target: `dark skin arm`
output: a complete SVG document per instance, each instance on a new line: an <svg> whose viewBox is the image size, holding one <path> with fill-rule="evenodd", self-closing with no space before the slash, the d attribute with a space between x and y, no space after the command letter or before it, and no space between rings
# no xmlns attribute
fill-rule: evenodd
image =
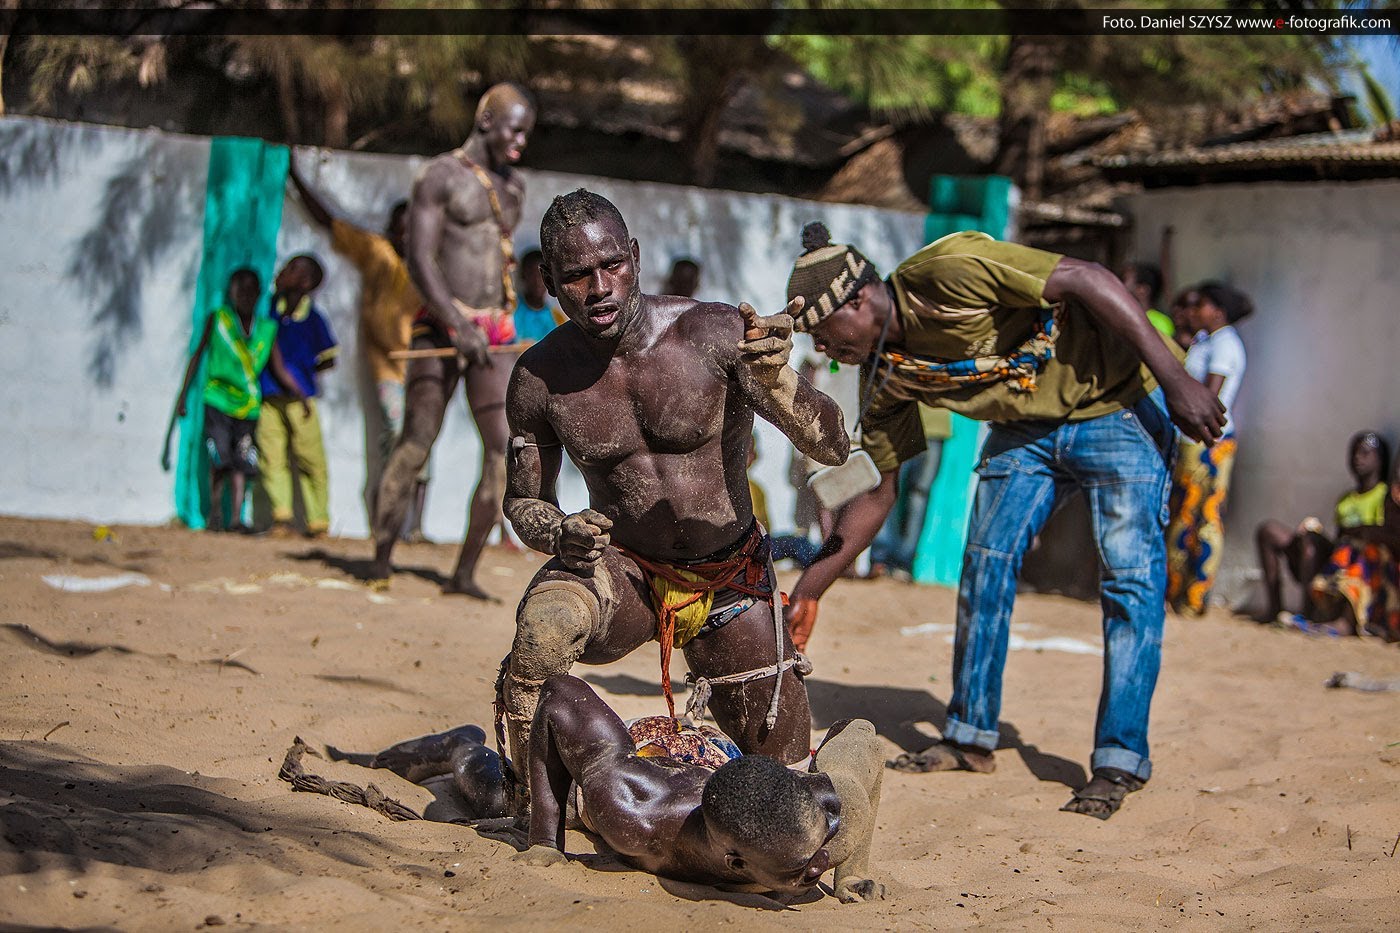
<svg viewBox="0 0 1400 933"><path fill-rule="evenodd" d="M1095 319L1113 333L1129 342L1157 379L1163 390L1173 422L1190 438L1211 446L1220 436L1224 425L1224 409L1216 394L1189 375L1157 334L1133 298L1116 276L1099 264L1064 257L1044 285L1043 298L1052 304L1070 297L1083 304Z"/></svg>
<svg viewBox="0 0 1400 933"><path fill-rule="evenodd" d="M175 410L176 417L183 417L187 411L187 396L199 364L208 345L211 336L215 318L211 315L208 319L198 345L191 355L177 399Z"/></svg>
<svg viewBox="0 0 1400 933"><path fill-rule="evenodd" d="M568 516L558 507L556 486L563 455L562 447L545 413L547 389L541 380L523 363L515 368L507 392L507 415L512 441L507 456L507 486L502 509L521 541L535 550L558 557L572 570L588 570L595 564L609 541L610 519L591 508Z"/></svg>
<svg viewBox="0 0 1400 933"><path fill-rule="evenodd" d="M472 364L490 367L491 363L484 335L458 308L437 260L443 234L449 190L446 165L430 165L415 181L408 214L408 241L406 258L411 277L426 302L428 312L453 335L454 345Z"/></svg>
<svg viewBox="0 0 1400 933"><path fill-rule="evenodd" d="M898 470L882 472L880 483L876 488L853 499L839 511L834 528L823 544L817 558L803 573L791 592L791 600L795 603L801 599L817 600L873 540L896 502L898 490Z"/></svg>
<svg viewBox="0 0 1400 933"><path fill-rule="evenodd" d="M801 312L803 301L799 296L781 314L759 318L751 306L742 303L739 308L746 329L738 345L740 365L736 369L740 384L756 412L782 431L802 453L825 465L838 465L845 462L851 450L840 407L830 398L817 390L788 364L792 348L793 315Z"/></svg>
<svg viewBox="0 0 1400 933"><path fill-rule="evenodd" d="M297 167L294 155L289 161L289 177L309 215L315 223L324 228L329 229L332 224L332 216L323 204L307 186Z"/></svg>

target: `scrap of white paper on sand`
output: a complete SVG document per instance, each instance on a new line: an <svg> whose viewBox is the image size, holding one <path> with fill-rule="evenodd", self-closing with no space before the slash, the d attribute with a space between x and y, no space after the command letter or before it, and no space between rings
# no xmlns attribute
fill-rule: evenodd
<svg viewBox="0 0 1400 933"><path fill-rule="evenodd" d="M1012 651L1058 651L1072 654L1102 656L1102 648L1075 638L1060 636L1036 639L1027 639L1014 633L1009 636L1008 648Z"/></svg>
<svg viewBox="0 0 1400 933"><path fill-rule="evenodd" d="M1009 637L1008 649L1014 651L1057 651L1074 654L1102 656L1102 648L1075 638L1060 636L1030 639L1013 632ZM955 623L931 622L918 625L902 627L900 631L902 636L909 637L955 632ZM946 640L950 644L954 642L954 638L950 633Z"/></svg>
<svg viewBox="0 0 1400 933"><path fill-rule="evenodd" d="M49 586L64 592L83 593L103 593L130 586L149 586L152 580L140 573L130 572L99 577L83 577L68 575L43 575L42 580Z"/></svg>
<svg viewBox="0 0 1400 933"><path fill-rule="evenodd" d="M907 637L915 637L921 635L953 632L955 628L954 623L934 622L911 626L905 626L900 629L900 635Z"/></svg>

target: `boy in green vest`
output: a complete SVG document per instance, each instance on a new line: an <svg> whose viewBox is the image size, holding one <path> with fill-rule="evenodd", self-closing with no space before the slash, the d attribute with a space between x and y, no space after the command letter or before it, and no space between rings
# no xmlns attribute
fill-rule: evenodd
<svg viewBox="0 0 1400 933"><path fill-rule="evenodd" d="M224 479L229 479L232 494L230 531L247 531L240 521L248 480L259 475L253 438L262 400L258 377L270 361L275 371L282 369L275 344L278 326L270 317L255 315L262 290L260 278L251 268L239 268L230 275L225 304L211 311L199 342L190 359L179 395L176 415L183 417L186 412L186 399L201 359L208 353L203 397L204 409L204 432L211 468L211 512L207 525L216 531L222 524L222 495Z"/></svg>

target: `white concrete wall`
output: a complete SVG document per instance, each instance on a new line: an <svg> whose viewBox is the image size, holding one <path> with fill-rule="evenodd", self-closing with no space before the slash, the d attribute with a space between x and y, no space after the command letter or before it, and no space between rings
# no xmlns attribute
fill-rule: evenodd
<svg viewBox="0 0 1400 933"><path fill-rule="evenodd" d="M1213 277L1242 288L1253 297L1257 312L1238 327L1248 354L1248 367L1236 406L1239 448L1227 513L1227 548L1217 592L1234 602L1246 596L1255 566L1253 528L1269 516L1291 524L1313 514L1330 526L1335 497L1350 484L1345 446L1352 433L1369 427L1383 433L1394 446L1400 439L1400 180L1346 183L1262 183L1149 191L1127 198L1124 205L1136 220L1135 256L1155 257L1163 226L1175 226L1174 285L1179 288Z"/></svg>
<svg viewBox="0 0 1400 933"><path fill-rule="evenodd" d="M172 478L158 469L159 444L184 365L201 244L208 139L13 117L0 120L0 355L9 403L0 414L0 447L10 452L10 468L0 472L0 512L31 516L158 524L173 517ZM838 240L859 242L883 269L923 245L921 215L762 196L541 172L527 172L527 201L516 244L521 252L538 244L538 221L553 196L584 185L615 200L641 244L644 289L657 290L673 259L686 254L703 263L701 298L751 302L767 312L782 308L786 280L805 220L824 219ZM279 241L279 257L312 250L326 260L327 280L318 297L345 349L340 366L325 379L322 412L330 467L332 533L359 537L368 531L363 501L371 392L355 353L358 277L289 197ZM391 204L407 195L419 158L301 150L297 155L309 181L337 214L378 230ZM436 449L426 531L441 541L460 537L480 455L476 434L458 393ZM777 431L761 421L757 477L767 490L775 528L789 527L793 495L786 479L788 446ZM585 501L581 481L562 489L565 507ZM839 381L853 395L850 369Z"/></svg>

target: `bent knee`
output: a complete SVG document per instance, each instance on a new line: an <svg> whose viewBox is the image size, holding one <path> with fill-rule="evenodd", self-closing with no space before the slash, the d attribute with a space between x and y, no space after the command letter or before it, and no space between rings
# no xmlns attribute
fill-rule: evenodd
<svg viewBox="0 0 1400 933"><path fill-rule="evenodd" d="M582 653L595 629L598 616L597 598L581 584L571 581L546 581L526 594L518 612L516 633L512 651L512 670L519 676L540 680L566 674L570 666Z"/></svg>

